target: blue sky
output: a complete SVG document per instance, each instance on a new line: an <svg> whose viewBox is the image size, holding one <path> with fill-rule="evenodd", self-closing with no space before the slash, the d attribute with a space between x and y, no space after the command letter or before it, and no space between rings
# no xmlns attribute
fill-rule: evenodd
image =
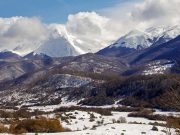
<svg viewBox="0 0 180 135"><path fill-rule="evenodd" d="M56 22L62 23L66 22L67 18L69 14L74 14L81 11L98 11L102 9L112 7L116 5L117 4L129 1L134 1L132 0L0 0L0 17L9 18L7 17L18 16L27 16L29 17L36 16L40 17L43 21L47 23L51 23L53 22L58 23Z"/></svg>

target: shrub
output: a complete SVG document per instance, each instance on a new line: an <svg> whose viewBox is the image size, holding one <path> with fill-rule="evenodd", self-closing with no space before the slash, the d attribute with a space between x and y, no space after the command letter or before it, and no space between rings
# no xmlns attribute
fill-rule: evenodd
<svg viewBox="0 0 180 135"><path fill-rule="evenodd" d="M105 116L109 116L112 115L111 111L107 109L98 109L94 110L95 112Z"/></svg>
<svg viewBox="0 0 180 135"><path fill-rule="evenodd" d="M92 96L94 97L90 97L83 100L78 103L78 104L90 106L97 106L110 105L114 104L114 102L113 98L105 97L98 96L96 97ZM93 91L92 93L94 93Z"/></svg>
<svg viewBox="0 0 180 135"><path fill-rule="evenodd" d="M104 121L102 120L103 121L99 121L95 122L99 125L102 125Z"/></svg>
<svg viewBox="0 0 180 135"><path fill-rule="evenodd" d="M74 116L69 116L70 119L76 119L76 117Z"/></svg>
<svg viewBox="0 0 180 135"><path fill-rule="evenodd" d="M133 112L127 115L130 117L137 117L141 116L141 117L145 116L144 117L152 114L153 112L150 110L143 109L143 110L137 112Z"/></svg>
<svg viewBox="0 0 180 135"><path fill-rule="evenodd" d="M154 122L150 122L147 124L155 126L160 126L164 127L166 125L164 123Z"/></svg>
<svg viewBox="0 0 180 135"><path fill-rule="evenodd" d="M68 112L76 110L89 112L89 111L98 113L105 116L109 116L112 115L111 110L110 109L98 108L92 108L84 107L72 106L70 107L61 107L55 110L54 109L54 113L61 112Z"/></svg>
<svg viewBox="0 0 180 135"><path fill-rule="evenodd" d="M92 113L90 113L90 122L91 122L95 121L95 117L96 118L94 114Z"/></svg>
<svg viewBox="0 0 180 135"><path fill-rule="evenodd" d="M180 130L176 130L176 135L180 135Z"/></svg>
<svg viewBox="0 0 180 135"><path fill-rule="evenodd" d="M137 108L133 107L121 106L117 107L113 107L109 109L112 111L125 112L136 112L141 110L141 109L139 106L138 108L136 107Z"/></svg>
<svg viewBox="0 0 180 135"><path fill-rule="evenodd" d="M8 132L8 128L1 124L0 125L0 133L7 133Z"/></svg>
<svg viewBox="0 0 180 135"><path fill-rule="evenodd" d="M128 113L128 117L139 117L146 118L150 120L156 120L165 121L167 117L162 115L156 114L157 115L153 115L153 112L150 110L144 110L137 112L133 112L129 114Z"/></svg>
<svg viewBox="0 0 180 135"><path fill-rule="evenodd" d="M0 117L3 118L12 118L13 116L11 112L7 112L2 110L0 110Z"/></svg>
<svg viewBox="0 0 180 135"><path fill-rule="evenodd" d="M98 125L93 125L91 129L89 130L96 130L97 126Z"/></svg>
<svg viewBox="0 0 180 135"><path fill-rule="evenodd" d="M132 122L128 122L128 124L144 124L142 122L138 122L134 121Z"/></svg>
<svg viewBox="0 0 180 135"><path fill-rule="evenodd" d="M35 133L39 132L42 133L46 133L63 132L67 130L63 128L58 120L54 119L48 119L44 118L42 119L29 119L23 120L15 124L11 125L10 130L13 133L19 134L28 132L31 133Z"/></svg>
<svg viewBox="0 0 180 135"><path fill-rule="evenodd" d="M167 127L170 128L175 128L180 129L180 118L170 117L168 117L167 120Z"/></svg>
<svg viewBox="0 0 180 135"><path fill-rule="evenodd" d="M26 109L21 109L13 113L15 119L16 118L30 118L32 115L32 113L27 111Z"/></svg>
<svg viewBox="0 0 180 135"><path fill-rule="evenodd" d="M151 130L156 131L158 131L158 128L155 126L153 126Z"/></svg>

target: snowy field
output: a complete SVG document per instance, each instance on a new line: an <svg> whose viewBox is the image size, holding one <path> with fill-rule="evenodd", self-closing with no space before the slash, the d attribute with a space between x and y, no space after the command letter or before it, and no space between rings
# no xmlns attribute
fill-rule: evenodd
<svg viewBox="0 0 180 135"><path fill-rule="evenodd" d="M157 128L161 131L153 131L151 130L152 126L146 125L129 124L111 124L107 125L99 127L95 130L87 130L71 132L61 133L54 133L50 135L143 135L143 134L146 135L165 135L167 134L163 132L160 130L164 130L164 128L163 127L159 127ZM46 134L48 133L44 134L46 133L40 135L48 135ZM33 134L27 134L30 135L35 135ZM49 135L51 134L48 134Z"/></svg>
<svg viewBox="0 0 180 135"><path fill-rule="evenodd" d="M150 124L153 123L158 123L165 124L165 122L163 121L159 121L149 120L144 118L140 118L128 117L129 112L112 112L112 115L108 116L101 115L97 113L92 112L78 111L72 111L70 112L62 113L60 118L57 114L51 113L53 114L42 115L48 118L58 118L61 122L62 126L71 130L71 132L53 133L38 133L38 135L166 135L165 131L167 131L166 127L156 126L158 129L158 131L153 131L152 129L153 125ZM158 114L166 114L165 112L155 112ZM176 135L173 129L171 129L172 135ZM29 133L25 135L35 135L35 133ZM174 115L175 115L180 113L174 113ZM67 119L62 119L62 117L66 118ZM170 114L168 113L167 113L168 116ZM3 134L1 135L5 135L7 134ZM170 113L173 114L173 112Z"/></svg>
<svg viewBox="0 0 180 135"><path fill-rule="evenodd" d="M67 128L71 130L71 132L58 133L54 133L51 135L144 135L142 134L149 135L166 135L165 131L168 130L164 127L158 126L157 125L158 131L153 131L152 128L154 126L149 123L158 123L165 124L165 122L163 121L156 121L150 120L143 118L138 118L128 117L129 112L112 112L112 116L103 116L99 114L93 112L75 111L70 111L72 112L67 112L62 114L62 116L68 118L65 120L60 120L63 126L63 127ZM49 114L51 115L46 115L46 117L51 118L56 117L57 119L57 114ZM44 133L40 135L45 135L48 133ZM171 131L174 132L173 128ZM27 134L30 135L34 135L32 134ZM158 114L161 112L157 112ZM165 114L165 111L164 113L161 114ZM178 113L173 113L175 114L177 114Z"/></svg>
<svg viewBox="0 0 180 135"><path fill-rule="evenodd" d="M128 116L129 112L112 112L112 115L108 116L101 115L93 112L89 112L81 111L76 110L76 111L67 112L60 115L63 117L67 119L62 120L59 118L63 127L67 128L71 130L71 132L57 133L52 133L52 135L144 135L142 134L149 135L166 135L165 131L167 131L166 127L156 126L158 129L158 131L153 131L152 128L153 127L152 123L166 124L165 123L165 121L159 121L149 120L145 118L129 117ZM30 107L31 110L37 109L48 112L63 106L76 105L75 101L68 104L66 104L64 100L64 105L48 106ZM169 116L175 116L179 117L180 116L180 112L163 112L159 110L155 110L157 111L153 114L157 114ZM57 114L48 114L50 115L45 115L46 117L51 118L58 118ZM115 107L116 105L112 106L102 107L105 108ZM173 132L176 130L171 129L171 132ZM45 135L48 133L44 133L41 135ZM172 135L176 135L177 134L173 133ZM32 134L27 134L30 135L34 135Z"/></svg>
<svg viewBox="0 0 180 135"><path fill-rule="evenodd" d="M123 112L111 111L112 115L107 116L97 113L89 111L85 111L73 110L75 111L71 111L62 113L55 112L57 113L44 114L43 117L59 119L63 127L71 130L71 132L53 133L38 133L38 135L166 135L167 128L162 126L155 126L157 127L157 131L152 130L153 126L154 123L162 125L167 123L165 121L161 121L149 120L145 118L133 117L128 117L128 114L132 113L130 112ZM33 111L37 109L46 112L51 112L60 107L64 106L64 107L76 105L76 103L74 102L69 102L67 105L64 99L64 104L62 105L39 106L29 107L30 111ZM159 110L155 110L154 114L158 114L162 115L179 117L180 116L180 112L163 112ZM171 128L171 135L176 135L175 130ZM116 105L112 106L104 106L101 108L105 108L116 107ZM35 135L35 133L29 133L25 135ZM3 134L1 135L5 135L7 134ZM31 117L34 118L36 117Z"/></svg>

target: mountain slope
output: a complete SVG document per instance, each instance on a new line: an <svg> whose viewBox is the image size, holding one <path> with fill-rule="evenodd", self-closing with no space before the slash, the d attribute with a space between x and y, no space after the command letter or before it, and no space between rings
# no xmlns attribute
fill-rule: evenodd
<svg viewBox="0 0 180 135"><path fill-rule="evenodd" d="M89 42L91 41L84 41L81 39L80 39L74 35L70 34L64 26L60 25L55 25L55 24L50 26L52 30L50 34L50 37L37 48L34 52L40 54L40 53L45 54L52 57L62 57L71 56L75 56L88 53L92 53L96 52L101 49L107 45L102 45L102 43L95 43L98 41L93 41L93 38L90 44ZM85 38L84 40L86 40Z"/></svg>
<svg viewBox="0 0 180 135"><path fill-rule="evenodd" d="M131 69L124 72L125 75L140 74L149 75L156 74L175 73L179 73L180 71L180 36L178 36L178 37L166 43L156 46L152 46L146 49L139 51L134 52L123 57L129 62Z"/></svg>
<svg viewBox="0 0 180 135"><path fill-rule="evenodd" d="M16 60L14 59L18 59L22 58L18 55L12 52L8 51L4 51L0 52L0 59L6 60L4 59L8 60L6 59L11 59Z"/></svg>
<svg viewBox="0 0 180 135"><path fill-rule="evenodd" d="M163 68L167 66L171 66L173 61L173 68L176 67L176 63L180 63L180 36L166 43L159 45L155 45L145 49L136 51L128 55L124 55L126 60L116 57L110 57L93 54L86 54L74 57L61 58L57 59L41 54L34 54L32 53L19 59L15 63L5 61L5 63L0 65L1 66L0 71L2 75L6 71L9 73L18 73L18 76L10 76L8 81L0 84L0 104L9 106L20 105L30 106L33 105L60 105L66 98L66 102L75 102L81 105L111 105L118 101L122 104L130 106L134 106L155 107L161 109L178 110L180 109L179 104L176 103L176 99L169 99L169 94L179 98L179 82L176 80L180 80L179 75L158 75L148 76L152 72L158 74L157 68ZM137 71L131 74L136 76L123 77L120 75L129 70L135 70L136 67ZM46 65L41 61L48 59L52 60L52 63ZM12 67L12 71L6 70L10 67ZM18 70L22 71L20 76ZM147 76L142 76L142 73L144 73ZM165 71L159 73L167 73ZM172 88L173 92L169 92ZM150 68L155 66L155 69ZM56 61L59 61L58 65ZM136 74L141 74L137 76Z"/></svg>
<svg viewBox="0 0 180 135"><path fill-rule="evenodd" d="M151 47L149 46L154 46L162 44L167 42L173 39L179 35L180 35L180 27L178 24L177 26L167 27L154 27L146 29L144 32L136 30L130 32L124 36L122 37L113 44L109 46L104 49L100 50L97 54L108 56L114 56L118 57L126 55L136 51L137 50L141 50Z"/></svg>
<svg viewBox="0 0 180 135"><path fill-rule="evenodd" d="M23 79L23 81L21 77L21 81L16 81L20 79L18 78L11 82L9 86L0 91L0 104L7 106L23 106L61 105L62 101L68 103L72 102L81 105L99 106L106 105L113 105L117 101L121 101L116 104L122 104L130 106L143 107L148 107L170 110L180 110L179 102L176 101L179 97L179 90L180 86L178 81L180 80L179 75L166 75L144 76L132 76L124 78L113 78L109 79L103 78L96 79L95 74L91 77L87 76L83 76L72 72L66 72L66 74L58 72L44 72L40 71L29 75L29 77ZM169 98L170 95L176 98Z"/></svg>
<svg viewBox="0 0 180 135"><path fill-rule="evenodd" d="M75 56L79 54L76 50L65 38L61 37L62 38L55 38L51 39L42 45L36 50L35 49L35 53L39 54L43 54L53 57L60 57L71 56Z"/></svg>
<svg viewBox="0 0 180 135"><path fill-rule="evenodd" d="M110 47L112 48L106 47L108 48L105 48L97 52L98 55L108 56L113 57L120 57L125 56L134 52L136 52L136 49L132 48L120 47L116 48L118 47Z"/></svg>
<svg viewBox="0 0 180 135"><path fill-rule="evenodd" d="M119 74L128 68L128 64L125 61L117 59L117 58L101 56L96 54L94 54L88 53L90 54L86 54L78 56L73 58L69 61L64 63L61 65L60 65L62 69L66 70L77 71L92 73L105 74L110 74L108 73L115 74Z"/></svg>
<svg viewBox="0 0 180 135"><path fill-rule="evenodd" d="M175 38L179 35L180 35L180 25L177 25L173 26L168 26L164 27L166 26L156 27L153 28L153 27L146 29L146 32L150 34L151 36L152 38L153 36L154 41L153 45L159 45L167 42Z"/></svg>
<svg viewBox="0 0 180 135"><path fill-rule="evenodd" d="M180 36L178 36L178 37L166 43L162 44L158 46L153 46L144 50L143 50L140 52L139 52L138 56L134 57L136 58L131 61L131 64L140 63L144 63L150 61L157 60L168 59L166 60L180 61Z"/></svg>
<svg viewBox="0 0 180 135"><path fill-rule="evenodd" d="M130 31L129 33L122 37L113 44L114 45L109 46L109 48L114 47L118 48L119 47L133 48L136 49L146 48L150 46L152 44L151 37L147 34L144 32L137 30L132 30L134 31Z"/></svg>
<svg viewBox="0 0 180 135"><path fill-rule="evenodd" d="M60 59L51 58L51 57L42 54L40 55L35 55L32 53L27 55L23 57L20 56L11 52L0 52L0 75L1 73L0 79L0 83L8 81L13 80L27 73L31 73L38 70L43 69L49 68L57 65L60 64Z"/></svg>

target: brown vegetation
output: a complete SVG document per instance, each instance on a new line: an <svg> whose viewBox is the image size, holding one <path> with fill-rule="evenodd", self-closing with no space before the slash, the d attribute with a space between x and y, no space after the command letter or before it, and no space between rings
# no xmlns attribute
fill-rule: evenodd
<svg viewBox="0 0 180 135"><path fill-rule="evenodd" d="M166 121L167 117L167 116L156 114L152 114L154 113L150 110L144 109L144 110L137 112L133 112L129 114L128 113L128 117L139 117L146 118L150 120L155 120Z"/></svg>
<svg viewBox="0 0 180 135"><path fill-rule="evenodd" d="M48 133L63 132L68 131L62 127L59 121L60 120L52 119L40 118L42 119L28 119L20 121L11 125L10 130L11 133L19 134L22 133Z"/></svg>
<svg viewBox="0 0 180 135"><path fill-rule="evenodd" d="M0 125L0 133L8 133L8 128L1 124Z"/></svg>
<svg viewBox="0 0 180 135"><path fill-rule="evenodd" d="M0 117L3 118L31 118L33 116L39 115L46 114L46 112L44 112L36 110L34 112L30 112L26 109L24 108L25 109L20 109L16 111L11 112L0 110Z"/></svg>
<svg viewBox="0 0 180 135"><path fill-rule="evenodd" d="M170 117L168 117L167 120L167 127L170 128L180 129L180 118Z"/></svg>
<svg viewBox="0 0 180 135"><path fill-rule="evenodd" d="M68 112L76 110L90 112L100 113L99 114L107 116L112 115L111 112L111 110L110 109L96 108L90 108L84 107L73 106L69 107L61 107L55 110L54 112Z"/></svg>

